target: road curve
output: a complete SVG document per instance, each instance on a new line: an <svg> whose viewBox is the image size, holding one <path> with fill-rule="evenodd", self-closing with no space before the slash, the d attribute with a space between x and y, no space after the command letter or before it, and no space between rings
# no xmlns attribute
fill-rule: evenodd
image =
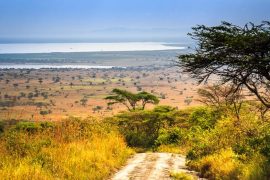
<svg viewBox="0 0 270 180"><path fill-rule="evenodd" d="M178 154L166 153L137 153L139 154L135 154L132 158L128 160L127 165L125 166L112 177L111 180L170 180L170 173L173 172L185 172L189 174L195 175L195 172L191 171L188 170L185 165L185 157Z"/></svg>

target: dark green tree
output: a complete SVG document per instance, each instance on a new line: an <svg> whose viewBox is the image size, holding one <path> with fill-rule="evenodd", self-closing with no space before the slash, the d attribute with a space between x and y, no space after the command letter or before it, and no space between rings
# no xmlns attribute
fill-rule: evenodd
<svg viewBox="0 0 270 180"><path fill-rule="evenodd" d="M270 22L265 21L258 25L251 23L246 24L244 27L237 26L227 22L222 22L220 26L209 27L202 25L192 28L193 32L188 34L198 43L194 53L180 55L177 64L181 68L183 72L188 73L200 83L207 82L210 77L214 77L222 84L229 84L235 87L234 93L240 91L245 87L258 98L257 99L266 107L270 109Z"/></svg>
<svg viewBox="0 0 270 180"><path fill-rule="evenodd" d="M146 104L157 104L159 103L159 99L154 95L144 91L137 94L139 100L141 100L142 104L142 109L145 109Z"/></svg>
<svg viewBox="0 0 270 180"><path fill-rule="evenodd" d="M38 78L38 81L41 85L43 81L43 78Z"/></svg>
<svg viewBox="0 0 270 180"><path fill-rule="evenodd" d="M137 104L139 100L136 94L130 92L125 90L117 89L113 89L112 91L115 95L108 96L104 99L111 101L107 104L109 105L118 104L116 103L122 104L127 107L127 108L129 111L137 109L136 108Z"/></svg>
<svg viewBox="0 0 270 180"><path fill-rule="evenodd" d="M151 94L147 92L141 92L137 94L124 90L118 89L113 89L112 93L116 94L114 95L108 96L104 99L111 101L107 104L109 105L118 104L122 104L127 107L128 110L130 111L138 109L140 107L139 102L141 102L141 108L144 109L146 105L147 104L151 103L152 104L158 104L159 102L158 98L152 94Z"/></svg>
<svg viewBox="0 0 270 180"><path fill-rule="evenodd" d="M83 97L80 101L81 105L86 106L88 101L89 100L85 97Z"/></svg>

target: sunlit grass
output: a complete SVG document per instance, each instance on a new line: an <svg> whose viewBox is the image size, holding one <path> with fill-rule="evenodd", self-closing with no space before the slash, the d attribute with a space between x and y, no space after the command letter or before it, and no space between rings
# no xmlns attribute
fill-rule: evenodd
<svg viewBox="0 0 270 180"><path fill-rule="evenodd" d="M172 172L170 175L173 180L195 180L195 178L193 176L183 172Z"/></svg>
<svg viewBox="0 0 270 180"><path fill-rule="evenodd" d="M123 165L128 157L134 152L127 147L122 137L117 132L97 123L98 125L74 119L62 124L52 124L52 127L49 127L44 130L43 125L32 125L32 124L16 126L16 129L11 129L4 133L1 139L0 145L0 173L2 179L103 179L108 177L116 169Z"/></svg>

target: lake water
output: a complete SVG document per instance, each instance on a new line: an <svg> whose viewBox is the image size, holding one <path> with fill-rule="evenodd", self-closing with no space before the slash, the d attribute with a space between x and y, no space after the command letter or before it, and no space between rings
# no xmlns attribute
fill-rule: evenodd
<svg viewBox="0 0 270 180"><path fill-rule="evenodd" d="M51 69L49 68L58 69L77 69L104 69L119 68L123 68L125 67L108 66L100 66L80 65L59 65L51 64L53 65L47 64L3 64L5 65L0 65L0 69Z"/></svg>
<svg viewBox="0 0 270 180"><path fill-rule="evenodd" d="M0 44L0 69L7 69L11 68L18 69L30 69L53 68L82 68L86 69L93 68L104 68L104 69L116 67L137 66L143 65L164 64L173 59L181 53L187 50L185 47L177 44L150 42L131 42L129 43L40 43L32 44L28 43L20 44Z"/></svg>
<svg viewBox="0 0 270 180"><path fill-rule="evenodd" d="M41 53L64 52L92 52L113 51L142 51L165 50L169 50L184 49L185 47L178 46L174 46L171 44L166 45L166 43L150 42L130 42L128 43L38 43L34 44L30 43L8 44L0 44L0 54L21 53Z"/></svg>

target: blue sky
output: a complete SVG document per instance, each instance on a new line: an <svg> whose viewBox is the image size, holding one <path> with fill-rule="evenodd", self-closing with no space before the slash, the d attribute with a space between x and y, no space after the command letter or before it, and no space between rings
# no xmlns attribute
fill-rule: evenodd
<svg viewBox="0 0 270 180"><path fill-rule="evenodd" d="M258 23L264 20L270 20L270 0L0 0L0 39L23 39L27 40L36 39L131 39L174 39L185 37L187 32L189 32L191 27L197 24L216 25L224 20L240 25L250 21Z"/></svg>

